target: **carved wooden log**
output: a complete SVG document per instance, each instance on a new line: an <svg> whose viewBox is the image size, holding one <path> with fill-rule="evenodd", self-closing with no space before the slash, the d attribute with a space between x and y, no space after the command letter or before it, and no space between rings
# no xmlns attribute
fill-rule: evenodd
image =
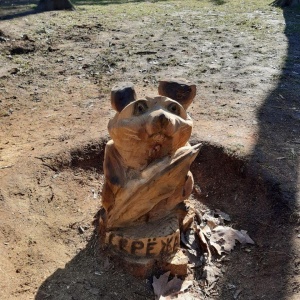
<svg viewBox="0 0 300 300"><path fill-rule="evenodd" d="M122 84L112 89L111 96L112 107L117 111L113 119L109 121L108 128L112 140L107 143L105 151L104 164L105 182L102 193L102 202L105 212L100 221L102 240L119 258L125 260L125 264L138 259L146 269L143 274L151 273L151 269L155 269L156 262L160 261L160 265L167 269L182 273L187 269L180 248L180 224L186 212L184 201L190 196L193 186L193 177L189 170L191 164L199 152L200 145L191 146L188 142L192 129L192 121L186 110L196 94L196 86L186 82L166 81L161 81L159 87L159 96L155 97L136 100L136 95L132 84Z"/></svg>
<svg viewBox="0 0 300 300"><path fill-rule="evenodd" d="M144 257L154 257L167 256L176 252L180 245L180 235L177 214L172 214L154 222L150 222L128 227L123 227L118 230L113 230L108 232L105 237L105 243L112 245L116 251L123 251L129 254Z"/></svg>

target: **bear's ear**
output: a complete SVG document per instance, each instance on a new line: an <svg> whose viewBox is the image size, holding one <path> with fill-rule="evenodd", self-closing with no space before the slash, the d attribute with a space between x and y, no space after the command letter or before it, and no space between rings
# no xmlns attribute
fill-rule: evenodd
<svg viewBox="0 0 300 300"><path fill-rule="evenodd" d="M186 110L196 96L196 85L189 82L190 81L182 80L175 80L170 79L172 80L163 80L159 81L159 85L158 90L159 95L168 97L178 102L179 102Z"/></svg>
<svg viewBox="0 0 300 300"><path fill-rule="evenodd" d="M133 84L131 83L120 83L112 88L111 93L111 102L112 108L116 110L117 112L121 112L125 106L126 106L131 102L135 101L136 99L136 95Z"/></svg>

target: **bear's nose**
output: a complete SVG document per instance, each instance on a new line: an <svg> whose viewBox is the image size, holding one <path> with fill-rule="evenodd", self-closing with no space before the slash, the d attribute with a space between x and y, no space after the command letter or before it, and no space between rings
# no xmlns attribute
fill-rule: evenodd
<svg viewBox="0 0 300 300"><path fill-rule="evenodd" d="M153 121L154 121L154 124L158 125L162 128L164 128L168 125L170 121L169 118L167 118L164 114L160 114L160 115L155 117Z"/></svg>

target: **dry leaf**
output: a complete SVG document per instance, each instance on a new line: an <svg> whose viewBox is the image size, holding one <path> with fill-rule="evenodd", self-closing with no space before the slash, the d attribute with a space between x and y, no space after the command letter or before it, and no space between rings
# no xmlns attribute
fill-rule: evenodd
<svg viewBox="0 0 300 300"><path fill-rule="evenodd" d="M184 292L185 291L190 287L193 285L193 281L191 280L185 280L182 284L180 292Z"/></svg>
<svg viewBox="0 0 300 300"><path fill-rule="evenodd" d="M189 266L190 264L192 268L195 268L200 267L203 263L203 256L200 255L198 251L191 249L187 249L186 254L188 258L189 262Z"/></svg>
<svg viewBox="0 0 300 300"><path fill-rule="evenodd" d="M212 232L210 240L210 244L215 247L219 254L220 250L219 247L215 245L217 244L221 246L222 246L222 251L230 252L235 246L236 240L237 240L242 244L251 243L249 244L254 244L254 241L248 236L247 232L243 230L241 231L236 230L230 227L218 226L212 230Z"/></svg>
<svg viewBox="0 0 300 300"><path fill-rule="evenodd" d="M211 253L208 242L207 242L205 237L202 231L200 230L196 233L198 233L199 239L200 244L204 252L207 253L207 261L210 262L211 260Z"/></svg>
<svg viewBox="0 0 300 300"><path fill-rule="evenodd" d="M213 246L219 255L222 255L222 252L224 252L224 249L223 251L222 246L217 243L210 241L210 245Z"/></svg>
<svg viewBox="0 0 300 300"><path fill-rule="evenodd" d="M166 272L158 278L157 279L154 275L153 277L153 281L152 285L154 290L154 293L157 299L161 299L160 298L164 293L166 286L167 285L170 272Z"/></svg>
<svg viewBox="0 0 300 300"><path fill-rule="evenodd" d="M193 281L184 281L182 284L180 291L178 293L172 294L166 297L162 297L158 300L168 300L172 299L183 300L194 300L195 298L188 292L183 292L186 291L191 285L192 287Z"/></svg>
<svg viewBox="0 0 300 300"><path fill-rule="evenodd" d="M199 247L196 239L195 232L193 229L188 229L186 232L186 237L188 242L192 249L198 249Z"/></svg>
<svg viewBox="0 0 300 300"><path fill-rule="evenodd" d="M181 233L181 240L185 245L186 246L190 249L195 249L193 250L199 249L199 247L196 239L195 232L192 228L189 229L185 231L187 232Z"/></svg>
<svg viewBox="0 0 300 300"><path fill-rule="evenodd" d="M220 216L220 217L226 221L231 221L231 219L229 215L224 212L223 212L218 209L216 209L215 212L216 214Z"/></svg>
<svg viewBox="0 0 300 300"><path fill-rule="evenodd" d="M180 292L183 281L177 277L176 276L171 280L169 281L165 287L165 289L163 295L164 296L168 296L176 294Z"/></svg>
<svg viewBox="0 0 300 300"><path fill-rule="evenodd" d="M206 221L206 224L212 229L222 224L222 220L221 220L218 218L216 218L209 213L206 212L202 217L202 220Z"/></svg>
<svg viewBox="0 0 300 300"><path fill-rule="evenodd" d="M191 247L188 242L185 236L184 232L181 232L180 237L181 237L181 241L187 248L191 249Z"/></svg>
<svg viewBox="0 0 300 300"><path fill-rule="evenodd" d="M154 293L156 297L156 299L160 300L164 300L173 299L173 297L181 292L183 292L190 287L193 283L192 281L183 281L175 276L172 280L168 281L169 276L171 272L166 272L158 278L157 279L154 275L152 284L154 291Z"/></svg>
<svg viewBox="0 0 300 300"><path fill-rule="evenodd" d="M221 274L222 274L221 270L214 265L212 264L207 264L203 269L203 277L207 282L208 285L210 285L216 281L217 281Z"/></svg>
<svg viewBox="0 0 300 300"><path fill-rule="evenodd" d="M242 233L245 239L245 242L240 242L243 244L247 243L251 244L255 244L255 242L251 239L247 233L247 231L243 230L239 231Z"/></svg>
<svg viewBox="0 0 300 300"><path fill-rule="evenodd" d="M211 235L211 230L209 226L207 225L206 225L201 229L206 238L208 238L209 239Z"/></svg>
<svg viewBox="0 0 300 300"><path fill-rule="evenodd" d="M187 293L180 294L175 298L172 299L181 300L195 300L199 298L195 298L191 293L187 292Z"/></svg>

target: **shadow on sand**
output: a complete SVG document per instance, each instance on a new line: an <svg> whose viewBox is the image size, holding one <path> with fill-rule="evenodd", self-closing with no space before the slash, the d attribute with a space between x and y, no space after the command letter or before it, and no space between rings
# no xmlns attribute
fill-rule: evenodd
<svg viewBox="0 0 300 300"><path fill-rule="evenodd" d="M299 258L299 248L297 251L297 229L300 223L299 202L299 165L300 143L300 8L284 8L283 12L286 24L285 33L288 43L286 59L277 86L264 101L257 114L257 119L259 123L258 140L244 172L240 172L240 176L234 176L231 168L214 176L212 169L210 176L214 177L215 187L212 183L205 188L213 195L206 204L211 207L223 209L231 215L233 220L237 222L236 227L248 230L251 236L257 244L255 248L247 250L240 246L240 251L234 251L230 256L230 262L223 281L221 293L216 299L231 299L237 290L241 290L240 299L287 299L291 296L300 293L300 282L293 276L300 273L299 265L294 262ZM227 161L220 164L219 169L224 169L231 164ZM231 182L231 191L228 191L228 182ZM209 174L209 170L205 170L205 175ZM232 285L237 288L231 290ZM205 198L201 199L205 203ZM213 171L218 172L217 168Z"/></svg>
<svg viewBox="0 0 300 300"><path fill-rule="evenodd" d="M133 299L141 300L146 299L153 299L153 295L149 285L133 277L119 269L114 267L112 263L101 254L99 240L95 230L91 238L84 249L79 252L71 261L67 263L64 269L58 269L50 276L46 279L40 287L35 297L36 300L52 299L53 300L80 300L87 299L91 300L102 299L106 300Z"/></svg>
<svg viewBox="0 0 300 300"><path fill-rule="evenodd" d="M298 216L299 208L299 169L300 139L300 25L300 8L284 8L283 13L286 25L285 32L288 43L286 58L277 86L268 96L259 110L257 116L259 124L258 140L250 162L255 167L260 164L264 171L264 177L272 184L266 201L270 201L271 216L264 219L266 231L264 238L265 247L259 262L262 270L263 278L255 278L254 282L264 293L260 296L266 299L287 299L291 293L300 292L300 283L294 282L293 273L297 273L294 262L298 255L295 243L297 236L295 229L300 225Z"/></svg>
<svg viewBox="0 0 300 300"><path fill-rule="evenodd" d="M40 0L14 0L10 1L8 0L4 0L0 2L0 20L10 20L15 18L24 17L34 14L40 13L44 11L36 9L36 7ZM105 5L118 4L122 4L130 2L144 2L147 0L71 0L72 4L76 7L83 5ZM167 1L165 0L155 0L155 2L162 1Z"/></svg>
<svg viewBox="0 0 300 300"><path fill-rule="evenodd" d="M26 16L38 13L39 12L35 9L35 5L37 5L38 1L39 0L14 0L10 1L6 0L4 0L0 2L0 21L3 20L10 20L16 18L22 17L26 17Z"/></svg>

